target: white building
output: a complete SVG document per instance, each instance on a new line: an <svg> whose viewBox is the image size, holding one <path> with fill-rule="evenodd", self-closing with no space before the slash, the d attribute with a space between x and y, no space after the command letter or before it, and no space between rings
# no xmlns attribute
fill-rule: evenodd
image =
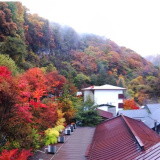
<svg viewBox="0 0 160 160"><path fill-rule="evenodd" d="M95 105L99 105L100 107L98 108L107 111L111 111L114 115L117 114L118 110L121 110L123 107L124 92L126 89L127 88L123 88L106 84L107 85L97 86L93 86L86 88L83 89L84 93L84 101L86 101L88 96L94 101Z"/></svg>

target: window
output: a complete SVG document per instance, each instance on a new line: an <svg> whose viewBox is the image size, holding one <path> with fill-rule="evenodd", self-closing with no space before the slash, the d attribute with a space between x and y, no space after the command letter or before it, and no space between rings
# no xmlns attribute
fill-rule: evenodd
<svg viewBox="0 0 160 160"><path fill-rule="evenodd" d="M124 95L122 94L118 94L118 98L120 99L124 99Z"/></svg>
<svg viewBox="0 0 160 160"><path fill-rule="evenodd" d="M124 104L123 103L119 103L118 106L118 108L124 108Z"/></svg>

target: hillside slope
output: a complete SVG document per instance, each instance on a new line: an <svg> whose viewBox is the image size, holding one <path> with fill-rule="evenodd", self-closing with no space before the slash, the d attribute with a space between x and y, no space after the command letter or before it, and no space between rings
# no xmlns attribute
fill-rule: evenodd
<svg viewBox="0 0 160 160"><path fill-rule="evenodd" d="M159 67L160 65L160 55L158 54L156 55L150 55L145 57L145 59L153 64L154 66Z"/></svg>
<svg viewBox="0 0 160 160"><path fill-rule="evenodd" d="M160 87L159 82L159 71L149 62L132 50L127 48L118 46L116 43L106 38L91 34L85 34L81 35L76 32L70 27L66 26L62 26L56 23L52 23L36 14L33 15L29 13L27 9L18 2L0 2L0 17L1 21L0 26L0 51L1 55L8 55L17 65L13 71L15 73L35 67L39 67L47 71L58 70L60 74L64 75L66 78L75 83L75 84L79 90L90 85L102 85L107 83L109 84L121 86L129 88L126 97L132 97L140 104L145 104L147 99L151 101L158 101L160 95L159 91ZM4 59L0 58L0 65L3 65Z"/></svg>

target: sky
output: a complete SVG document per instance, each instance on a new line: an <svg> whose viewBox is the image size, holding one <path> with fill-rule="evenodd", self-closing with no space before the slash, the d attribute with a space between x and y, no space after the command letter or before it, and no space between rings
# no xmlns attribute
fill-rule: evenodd
<svg viewBox="0 0 160 160"><path fill-rule="evenodd" d="M82 33L92 33L103 36L112 40L120 46L124 46L133 50L139 54L143 56L160 54L160 10L159 8L160 0L20 0L22 4L29 8L31 13L38 13L38 15L48 19L51 21L70 26L77 32Z"/></svg>

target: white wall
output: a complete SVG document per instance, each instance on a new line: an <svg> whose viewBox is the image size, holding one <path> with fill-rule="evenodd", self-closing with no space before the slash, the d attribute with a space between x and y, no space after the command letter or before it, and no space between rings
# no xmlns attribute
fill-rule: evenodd
<svg viewBox="0 0 160 160"><path fill-rule="evenodd" d="M123 109L119 109L118 106L119 103L123 103L123 99L119 99L118 96L119 94L123 94L123 90L94 90L94 94L93 91L87 90L85 90L84 93L84 101L86 101L88 95L89 96L90 96L93 101L94 99L95 105L107 104L111 105L116 106L116 112L117 114L118 110L122 110ZM107 110L106 109L108 110L109 109L104 107L100 108L103 110Z"/></svg>
<svg viewBox="0 0 160 160"><path fill-rule="evenodd" d="M100 109L104 111L108 111L108 106L101 106L97 108Z"/></svg>
<svg viewBox="0 0 160 160"><path fill-rule="evenodd" d="M85 91L84 92L84 103L86 101L88 96L90 96L91 100L94 101L94 95L92 91L88 90L87 90Z"/></svg>
<svg viewBox="0 0 160 160"><path fill-rule="evenodd" d="M97 105L103 104L107 104L111 105L116 106L116 112L118 112L118 103L123 103L123 99L119 99L118 96L119 94L123 94L123 90L95 90L94 92L94 96L95 104L99 104Z"/></svg>

